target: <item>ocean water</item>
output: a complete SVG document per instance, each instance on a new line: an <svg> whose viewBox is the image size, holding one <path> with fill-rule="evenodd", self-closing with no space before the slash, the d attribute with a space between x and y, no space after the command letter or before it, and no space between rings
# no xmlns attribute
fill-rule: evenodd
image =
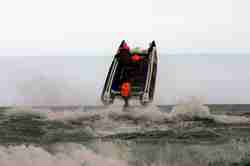
<svg viewBox="0 0 250 166"><path fill-rule="evenodd" d="M0 166L15 166L19 165L26 166L50 166L55 165L66 166L96 166L100 165L111 166L169 166L204 165L202 166L245 165L250 164L250 119L247 114L241 113L234 113L232 110L228 111L221 106L214 107L205 105L194 99L182 102L172 107L160 107L152 105L148 107L132 107L128 109L124 109L118 106L104 107L64 107L11 107L1 108L0 115Z"/></svg>

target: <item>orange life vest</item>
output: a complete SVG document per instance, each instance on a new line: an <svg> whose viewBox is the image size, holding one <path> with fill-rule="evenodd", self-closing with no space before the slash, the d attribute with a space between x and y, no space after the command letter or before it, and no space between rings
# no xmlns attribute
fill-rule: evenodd
<svg viewBox="0 0 250 166"><path fill-rule="evenodd" d="M121 95L124 97L128 97L130 92L130 83L128 82L124 82L121 86Z"/></svg>

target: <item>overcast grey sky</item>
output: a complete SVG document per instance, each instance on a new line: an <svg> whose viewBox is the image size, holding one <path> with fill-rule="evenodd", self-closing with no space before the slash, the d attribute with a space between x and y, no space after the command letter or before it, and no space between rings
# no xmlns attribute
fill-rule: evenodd
<svg viewBox="0 0 250 166"><path fill-rule="evenodd" d="M99 53L114 51L117 42L123 39L127 39L133 44L147 45L148 41L154 39L158 42L161 50L190 48L195 49L205 49L205 51L213 51L214 48L228 52L228 48L238 51L245 51L249 52L250 32L250 24L247 17L250 14L248 8L250 2L246 0L185 0L108 0L104 1L96 0L87 1L79 0L9 0L7 1L0 1L0 48L37 48L44 50L74 50Z"/></svg>
<svg viewBox="0 0 250 166"><path fill-rule="evenodd" d="M133 46L147 46L152 39L156 40L160 55L159 75L156 99L156 103L165 104L170 104L176 101L176 98L184 96L202 96L208 103L250 103L250 97L249 93L250 75L248 68L250 61L249 55L250 31L250 24L247 18L250 13L248 9L250 3L246 0L163 0L109 0L105 1L95 0L88 1L76 0L12 0L0 1L0 51L1 81L0 88L3 95L0 96L0 105L9 104L60 104L64 103L69 104L89 103L94 104L99 102L99 95L111 58L121 40L125 39ZM97 61L94 57L88 62L84 56L100 56ZM93 69L86 71L87 65ZM35 57L24 57L22 56L37 56ZM56 58L55 56L65 56Z"/></svg>

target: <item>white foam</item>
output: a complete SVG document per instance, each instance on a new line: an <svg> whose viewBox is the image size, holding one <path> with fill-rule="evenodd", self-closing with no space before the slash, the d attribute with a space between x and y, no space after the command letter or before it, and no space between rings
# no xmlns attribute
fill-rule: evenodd
<svg viewBox="0 0 250 166"><path fill-rule="evenodd" d="M89 166L127 166L127 162L110 158L99 155L79 144L67 143L69 144L61 144L53 147L52 150L55 153L50 153L42 148L40 147L36 147L31 145L27 146L22 145L18 146L14 146L6 147L0 146L0 165L3 166L56 166L54 165L61 166L84 166L82 165Z"/></svg>
<svg viewBox="0 0 250 166"><path fill-rule="evenodd" d="M170 122L177 122L185 120L189 120L191 121L198 118L201 119L210 119L218 123L234 124L245 123L249 123L250 119L246 117L240 116L215 115L211 114L208 107L202 104L202 102L198 99L193 97L185 100L179 101L177 105L173 107L172 111L169 113L161 111L158 107L153 105L146 107L132 107L127 109L117 106L111 106L107 108L95 110L87 111L78 110L72 111L62 110L64 111L53 111L49 109L32 110L31 108L12 109L6 113L9 115L22 112L26 114L38 114L45 117L49 120L55 120L65 122L77 122L77 124L91 125L95 129L106 131L106 129L115 129L120 127L124 127L124 124L128 125L128 122L134 126L138 126L146 124L164 124Z"/></svg>
<svg viewBox="0 0 250 166"><path fill-rule="evenodd" d="M213 118L215 122L225 124L245 124L250 123L250 119L246 117L242 116L222 115L211 115L212 119Z"/></svg>
<svg viewBox="0 0 250 166"><path fill-rule="evenodd" d="M170 165L179 166L192 165L196 166L201 165L211 165L219 163L223 165L228 165L239 162L249 154L249 144L232 140L224 144L216 145L194 145L172 144L157 145L147 144L148 145L129 142L96 142L92 145L93 151L80 144L71 143L50 145L51 146L45 148L30 145L28 146L23 145L6 147L0 146L0 165L5 166L78 166L126 166L135 164L144 166L148 165L161 166Z"/></svg>

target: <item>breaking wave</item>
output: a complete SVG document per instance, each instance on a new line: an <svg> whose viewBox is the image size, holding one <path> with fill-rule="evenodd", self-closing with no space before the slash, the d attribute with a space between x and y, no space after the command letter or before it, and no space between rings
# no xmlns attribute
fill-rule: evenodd
<svg viewBox="0 0 250 166"><path fill-rule="evenodd" d="M65 144L55 145L50 147L49 151L44 149L45 148L37 147L32 145L24 146L26 145L12 146L6 147L0 146L0 165L3 166L56 166L54 165L63 166L97 166L101 165L106 166L127 166L127 163L125 161L117 160L103 156L99 155L80 144L69 143Z"/></svg>
<svg viewBox="0 0 250 166"><path fill-rule="evenodd" d="M46 147L42 147L31 145L7 146L9 147L0 146L0 166L56 166L54 165L62 166L164 166L185 166L187 165L198 166L202 165L207 166L223 166L246 165L250 163L249 156L250 152L249 149L250 145L233 141L226 144L218 145L209 145L205 146L197 145L169 144L153 144L149 145L121 142L117 143L113 142L102 142L93 144L91 150L81 144L72 143L58 144L51 145Z"/></svg>
<svg viewBox="0 0 250 166"><path fill-rule="evenodd" d="M5 137L0 138L0 141L10 140L20 140L21 142L24 140L38 142L40 137L44 142L69 141L78 141L96 138L112 138L126 139L135 138L159 138L166 137L174 139L194 140L190 137L200 140L214 140L225 139L227 138L223 128L220 128L222 133L218 133L214 125L218 125L218 127L225 125L242 125L249 124L250 120L248 117L240 116L219 115L211 114L208 107L204 105L198 100L193 98L180 102L175 106L174 106L171 112L164 112L158 107L152 105L147 107L133 107L126 109L117 106L95 110L86 111L79 108L72 110L54 111L50 109L18 108L11 109L5 112L6 117L2 118L2 128L0 124L0 132L5 133ZM246 131L238 127L233 130L234 134L240 131L242 132ZM21 134L27 136L25 137L18 136ZM211 129L211 124L213 124Z"/></svg>

